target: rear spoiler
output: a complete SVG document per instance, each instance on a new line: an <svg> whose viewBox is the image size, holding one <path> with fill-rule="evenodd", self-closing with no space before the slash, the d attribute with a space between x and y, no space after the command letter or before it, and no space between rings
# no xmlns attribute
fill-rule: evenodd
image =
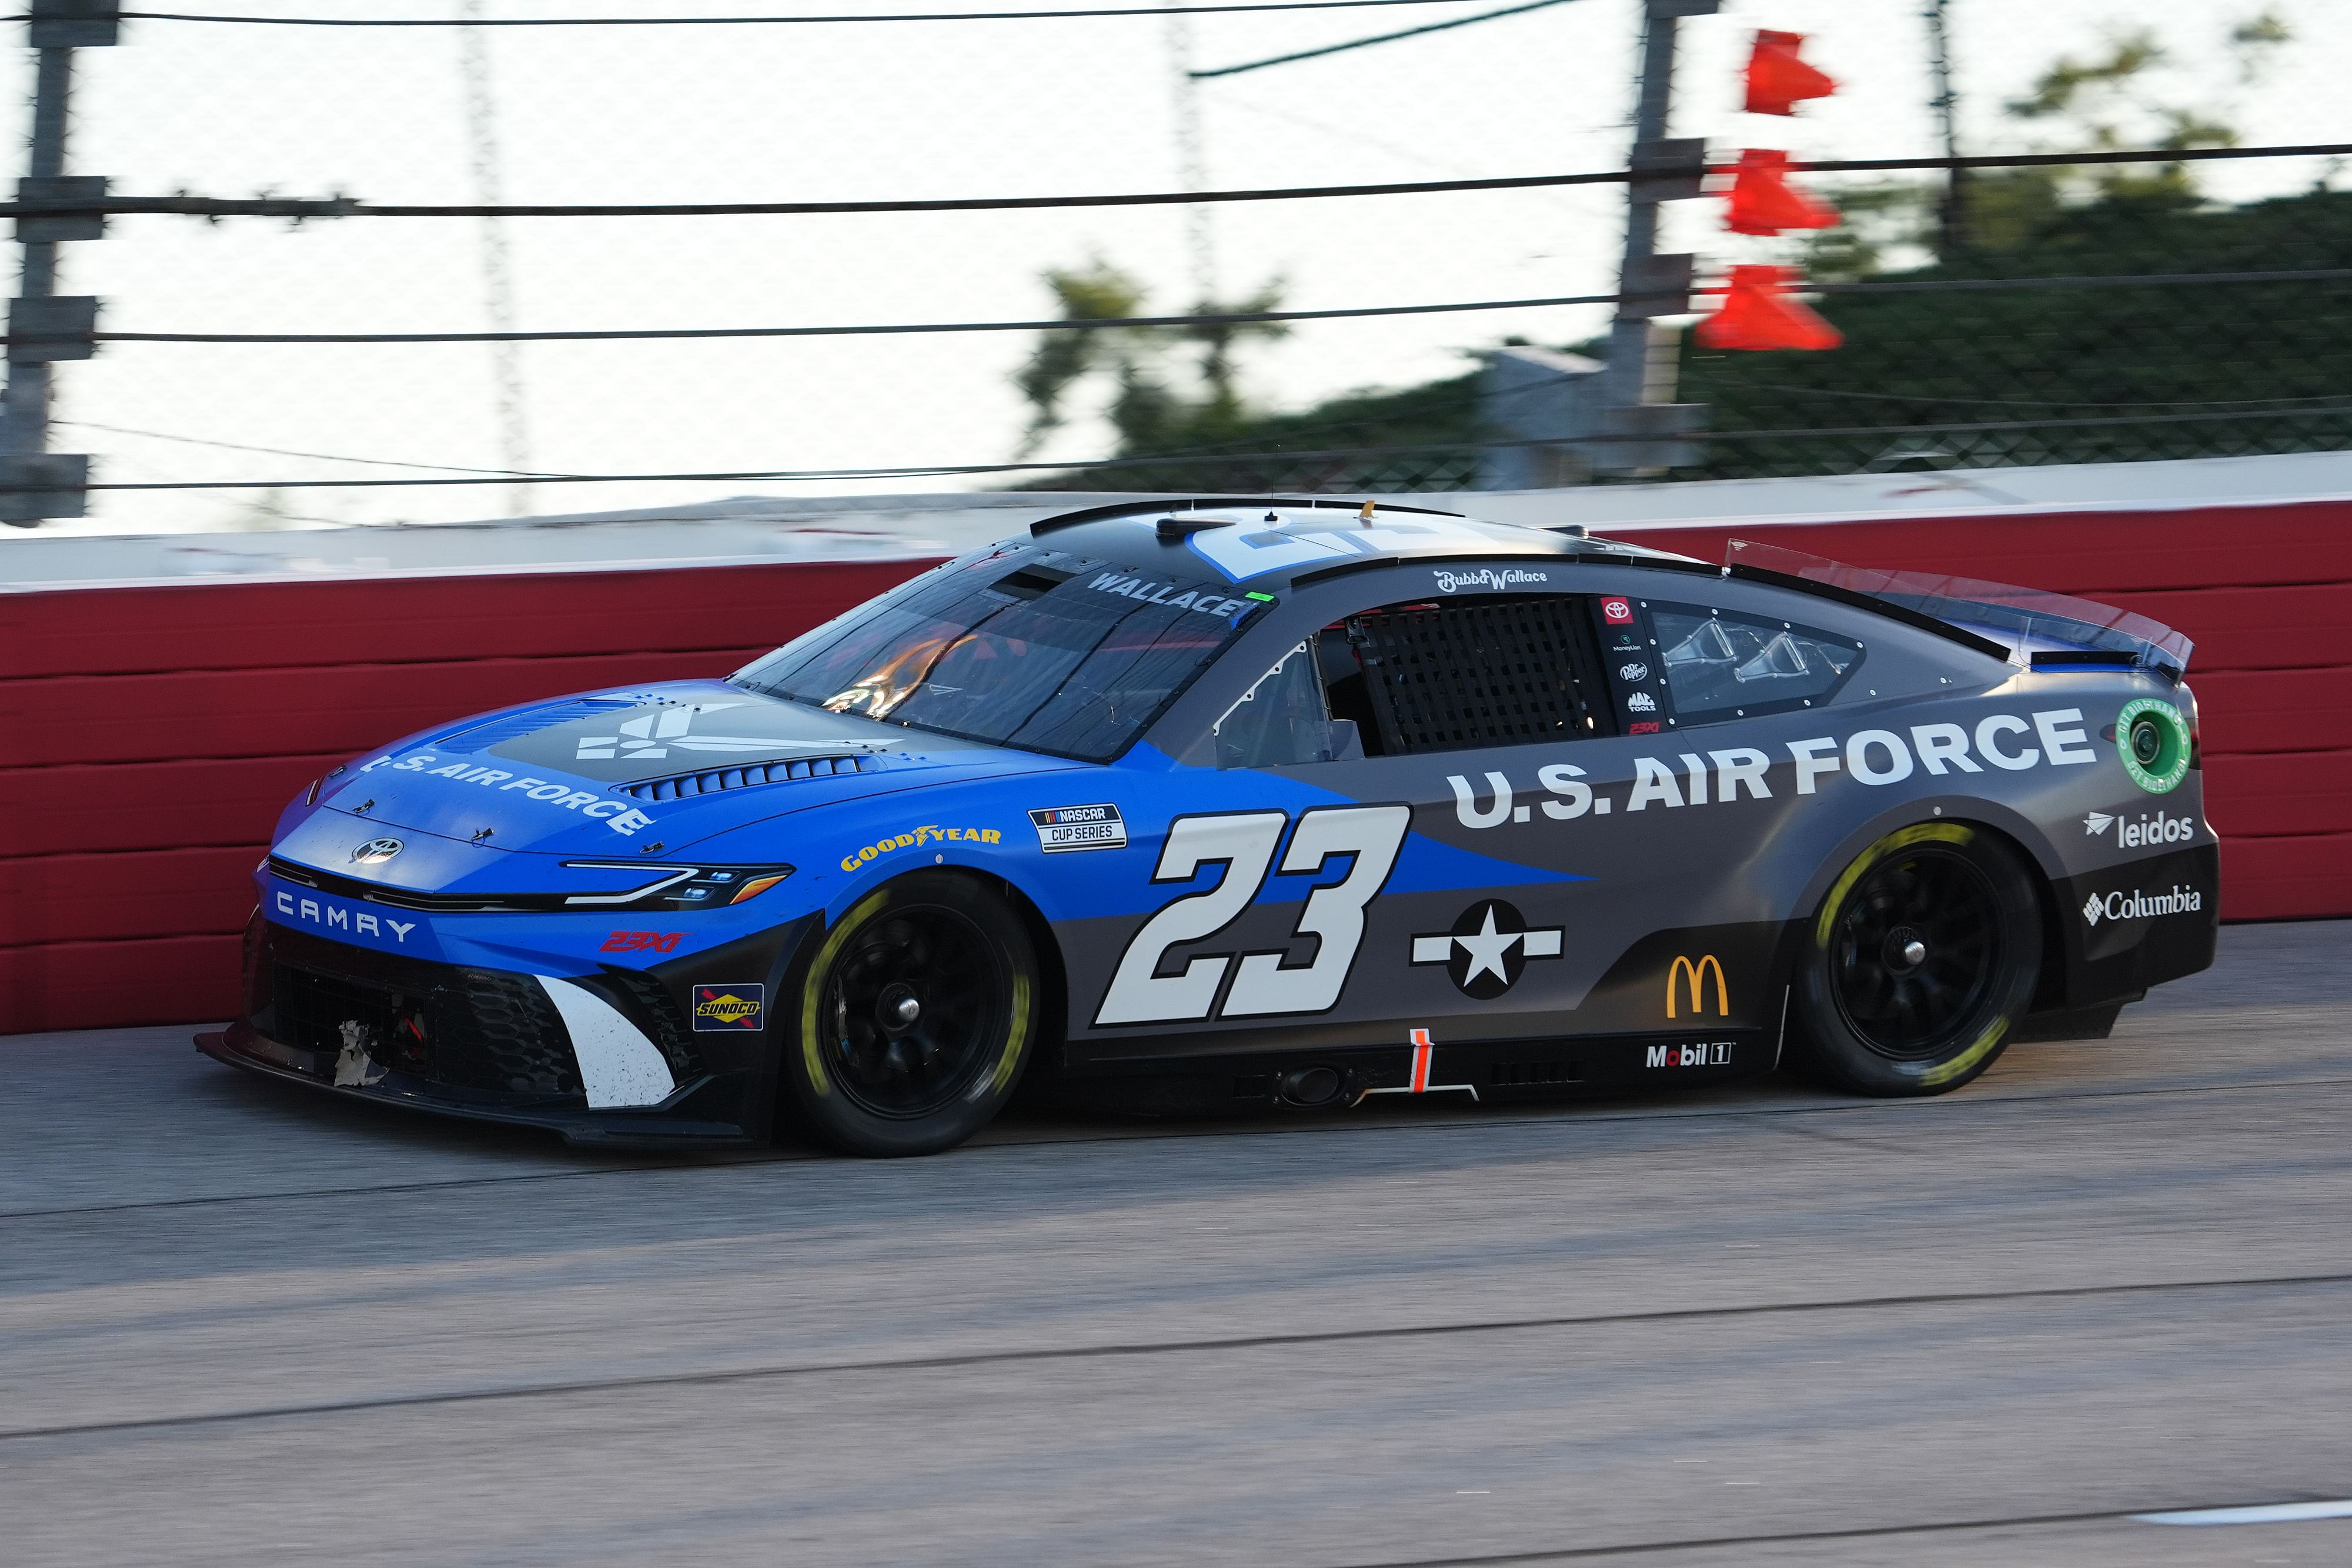
<svg viewBox="0 0 2352 1568"><path fill-rule="evenodd" d="M1725 570L1733 577L1752 577L1895 608L1906 619L1924 618L1951 628L2030 668L2119 667L2148 670L2178 683L2185 674L2194 645L2183 633L2135 612L2071 596L1969 578L1853 566L1773 545L1733 538L1727 546Z"/></svg>

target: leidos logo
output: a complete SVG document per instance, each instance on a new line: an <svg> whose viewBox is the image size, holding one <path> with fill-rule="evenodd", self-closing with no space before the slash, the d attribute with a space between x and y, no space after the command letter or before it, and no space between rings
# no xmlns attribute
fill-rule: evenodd
<svg viewBox="0 0 2352 1568"><path fill-rule="evenodd" d="M2095 927L2103 918L2113 921L2201 911L2201 892L2192 887L2184 889L2177 884L2168 891L2151 895L2137 890L2090 895L2081 909L2087 924Z"/></svg>
<svg viewBox="0 0 2352 1568"><path fill-rule="evenodd" d="M2160 811L2152 816L2144 813L2137 819L2126 819L2117 814L2092 811L2084 820L2086 836L2102 836L2110 826L2115 826L2117 848L2144 847L2160 844L2190 842L2196 836L2195 820L2188 815L2172 816Z"/></svg>
<svg viewBox="0 0 2352 1568"><path fill-rule="evenodd" d="M1728 1065L1732 1041L1717 1041L1681 1045L1653 1046L1646 1048L1645 1067L1650 1069Z"/></svg>
<svg viewBox="0 0 2352 1568"><path fill-rule="evenodd" d="M1677 987L1687 977L1687 993L1692 1015L1696 1017L1704 1014L1705 979L1709 974L1713 975L1718 1016L1728 1016L1727 986L1719 962L1710 953L1695 963L1685 956L1677 956L1670 967L1666 982L1665 1009L1668 1019L1677 1018Z"/></svg>

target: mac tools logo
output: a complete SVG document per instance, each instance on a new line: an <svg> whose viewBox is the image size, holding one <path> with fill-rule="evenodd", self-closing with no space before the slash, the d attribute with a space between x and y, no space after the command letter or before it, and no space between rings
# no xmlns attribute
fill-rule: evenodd
<svg viewBox="0 0 2352 1568"><path fill-rule="evenodd" d="M2201 911L2201 893L2193 887L2184 889L2177 884L2168 891L2150 895L2139 890L2091 895L2081 908L2087 924L2095 927L2103 918L2109 921L2141 918Z"/></svg>
<svg viewBox="0 0 2352 1568"><path fill-rule="evenodd" d="M1443 591L1450 593L1467 588L1496 590L1526 584L1545 584L1549 580L1546 572L1509 569L1498 571L1488 567L1466 572L1438 571L1433 574L1434 584Z"/></svg>

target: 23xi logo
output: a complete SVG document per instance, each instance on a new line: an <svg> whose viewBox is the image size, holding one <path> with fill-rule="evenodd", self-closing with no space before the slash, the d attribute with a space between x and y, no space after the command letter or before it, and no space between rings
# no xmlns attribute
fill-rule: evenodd
<svg viewBox="0 0 2352 1568"><path fill-rule="evenodd" d="M1528 928L1519 911L1507 902L1486 899L1464 911L1448 933L1414 936L1411 961L1415 966L1444 964L1455 988L1475 999L1493 999L1507 992L1522 977L1528 959L1559 957L1562 953L1563 928Z"/></svg>

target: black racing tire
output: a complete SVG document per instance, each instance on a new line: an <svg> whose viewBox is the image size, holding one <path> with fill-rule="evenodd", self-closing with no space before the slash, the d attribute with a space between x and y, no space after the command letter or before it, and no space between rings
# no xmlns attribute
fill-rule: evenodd
<svg viewBox="0 0 2352 1568"><path fill-rule="evenodd" d="M2034 993L2041 967L2043 922L2030 868L2018 852L1998 834L1970 824L1939 821L1900 829L1874 842L1838 875L1804 932L1790 1000L1789 1050L1792 1066L1819 1081L1856 1093L1889 1097L1944 1093L1974 1080L1996 1061Z"/></svg>
<svg viewBox="0 0 2352 1568"><path fill-rule="evenodd" d="M821 1141L846 1153L880 1158L928 1155L953 1148L987 1124L1013 1095L1034 1049L1041 1009L1039 959L1024 923L1004 899L976 879L961 873L926 870L894 880L858 901L817 945L794 995L781 1070L792 1120Z"/></svg>

